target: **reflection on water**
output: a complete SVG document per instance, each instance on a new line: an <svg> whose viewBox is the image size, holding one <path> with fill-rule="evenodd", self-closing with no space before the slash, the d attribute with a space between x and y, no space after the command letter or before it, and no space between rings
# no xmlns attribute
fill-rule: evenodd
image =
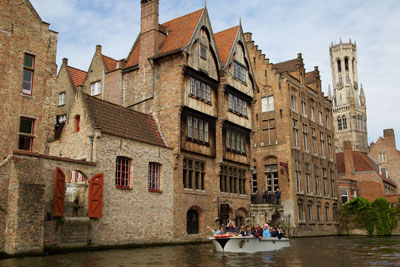
<svg viewBox="0 0 400 267"><path fill-rule="evenodd" d="M92 267L113 266L121 267L126 266L186 266L191 267L204 266L208 267L221 266L319 266L327 267L332 266L395 266L400 259L400 237L379 238L375 237L322 237L320 238L303 238L291 240L291 247L272 252L261 252L253 254L216 253L211 243L195 245L169 246L163 247L103 251L93 252L72 253L39 257L29 257L0 260L0 266L10 267L23 266L88 266Z"/></svg>

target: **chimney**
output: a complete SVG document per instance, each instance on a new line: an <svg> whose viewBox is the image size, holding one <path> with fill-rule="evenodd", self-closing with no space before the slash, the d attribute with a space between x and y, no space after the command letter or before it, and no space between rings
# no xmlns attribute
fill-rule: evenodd
<svg viewBox="0 0 400 267"><path fill-rule="evenodd" d="M354 167L353 156L352 145L351 141L344 141L343 147L344 153L345 175L346 174L347 177L351 177L353 172L353 165Z"/></svg>
<svg viewBox="0 0 400 267"><path fill-rule="evenodd" d="M141 0L141 18L140 41L140 45L139 66L147 63L147 59L155 56L158 51L158 43L159 17L159 0Z"/></svg>
<svg viewBox="0 0 400 267"><path fill-rule="evenodd" d="M393 147L395 148L396 147L395 138L394 130L392 129L384 129L384 141L388 143Z"/></svg>
<svg viewBox="0 0 400 267"><path fill-rule="evenodd" d="M62 64L66 66L68 66L68 58L63 58L62 60Z"/></svg>
<svg viewBox="0 0 400 267"><path fill-rule="evenodd" d="M96 45L96 54L98 51L101 55L102 46L100 45Z"/></svg>

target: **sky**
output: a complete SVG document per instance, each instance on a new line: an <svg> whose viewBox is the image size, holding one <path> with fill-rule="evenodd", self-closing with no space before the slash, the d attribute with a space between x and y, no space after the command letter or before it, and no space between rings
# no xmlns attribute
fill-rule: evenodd
<svg viewBox="0 0 400 267"><path fill-rule="evenodd" d="M328 93L328 85L332 85L332 75L329 54L329 45L333 42L338 44L341 38L344 43L350 40L357 42L358 72L358 80L363 86L366 97L369 143L383 136L383 129L394 128L397 139L396 144L400 148L400 90L397 80L400 74L400 0L338 0L332 1L318 0L207 0L206 4L212 24L213 33L238 25L241 20L244 32L252 32L254 41L273 64L297 57L297 53L302 53L306 71L312 71L315 65L319 67L324 93ZM58 33L57 65L61 66L62 58L68 58L68 65L87 71L97 44L102 45L102 53L115 59L121 59L127 56L140 30L140 0L30 0L43 21L50 23L50 28ZM160 0L160 24L205 7L205 0L192 0L188 1L178 0Z"/></svg>

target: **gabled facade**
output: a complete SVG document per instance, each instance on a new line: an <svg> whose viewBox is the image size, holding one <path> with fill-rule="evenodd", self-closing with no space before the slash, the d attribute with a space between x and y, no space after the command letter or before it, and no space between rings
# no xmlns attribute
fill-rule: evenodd
<svg viewBox="0 0 400 267"><path fill-rule="evenodd" d="M345 141L343 147L345 152L336 154L337 160L338 183L340 192L339 191L342 205L355 197L363 197L370 201L374 201L378 197L389 197L390 201L392 200L389 196L396 195L397 191L397 184L391 179L386 170L382 169L380 165L376 164L367 154L358 151L354 151L350 141ZM394 199L396 204L397 197L392 199Z"/></svg>
<svg viewBox="0 0 400 267"><path fill-rule="evenodd" d="M393 129L385 129L383 132L383 137L379 137L377 141L370 144L370 148L368 152L368 156L372 158L376 162L380 165L382 169L385 169L385 172L388 172L390 176L396 183L398 186L400 183L400 151L396 147L395 134ZM400 193L400 191L397 192Z"/></svg>
<svg viewBox="0 0 400 267"><path fill-rule="evenodd" d="M20 149L45 153L47 139L51 131L49 103L51 96L51 90L55 87L57 33L49 29L49 24L43 21L28 0L18 1L20 2L1 0L0 5L0 54L1 61L0 66L1 75L0 82L1 93L0 98L0 113L4 115L0 119L0 136L5 137L0 139L0 160L4 158L11 150Z"/></svg>
<svg viewBox="0 0 400 267"><path fill-rule="evenodd" d="M322 94L319 72L317 66L313 72L305 72L302 55L298 54L297 58L276 64L270 63L254 43L251 33L245 33L246 43L255 72L257 84L259 89L254 97L252 147L253 145L253 158L252 162L253 176L252 184L254 220L259 221L265 219L273 224L284 224L297 236L334 234L337 215L337 204L336 162L334 154L334 135L332 121L332 103ZM278 186L281 192L280 201L276 202L275 194ZM270 198L266 201L262 196L264 189L268 191Z"/></svg>

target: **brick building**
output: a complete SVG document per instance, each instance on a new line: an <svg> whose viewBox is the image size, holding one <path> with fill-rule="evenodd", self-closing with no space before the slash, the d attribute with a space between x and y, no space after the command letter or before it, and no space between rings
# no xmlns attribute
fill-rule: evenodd
<svg viewBox="0 0 400 267"><path fill-rule="evenodd" d="M337 160L337 167L339 192L342 204L347 202L356 197L362 197L368 199L369 201L373 201L378 197L385 197L395 195L397 191L397 185L390 177L386 171L382 169L380 165L376 164L367 154L359 151L354 151L350 141L345 141L343 146L344 152L336 154Z"/></svg>
<svg viewBox="0 0 400 267"><path fill-rule="evenodd" d="M298 58L275 64L269 62L255 44L250 33L245 33L246 41L259 89L255 95L253 129L254 133L252 137L253 157L252 163L253 173L252 192L259 196L265 187L271 196L279 185L281 192L281 206L264 205L257 201L252 206L256 216L267 217L267 221L275 223L275 219L280 216L282 221L286 221L293 230L293 234L299 236L333 234L335 230L337 207L336 160L334 156L334 136L332 120L332 102L323 95L318 68L310 72L305 71L302 55L298 54Z"/></svg>
<svg viewBox="0 0 400 267"><path fill-rule="evenodd" d="M370 144L370 148L368 154L369 158L370 157L381 166L381 168L385 169L385 172L388 172L390 176L396 183L398 186L400 183L400 151L396 147L395 134L393 129L385 129L383 132L383 137L379 137L377 141ZM397 187L399 195L400 193L399 189Z"/></svg>
<svg viewBox="0 0 400 267"><path fill-rule="evenodd" d="M51 128L49 121L50 117L49 103L51 99L51 89L55 86L57 33L49 29L49 24L42 20L28 0L18 2L1 0L0 5L0 56L0 86L1 90L0 97L0 114L7 114L0 117L0 136L5 137L0 139L0 160L4 159L11 150L20 149L44 153L46 149L46 144Z"/></svg>

